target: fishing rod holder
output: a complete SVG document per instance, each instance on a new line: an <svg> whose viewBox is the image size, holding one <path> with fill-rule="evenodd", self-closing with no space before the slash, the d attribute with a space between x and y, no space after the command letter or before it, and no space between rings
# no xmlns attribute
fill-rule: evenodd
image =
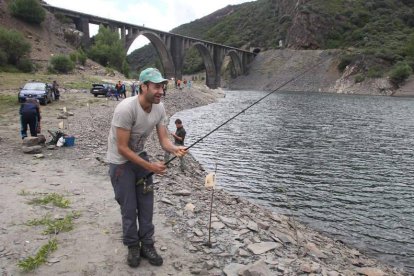
<svg viewBox="0 0 414 276"><path fill-rule="evenodd" d="M147 182L148 178L147 177L143 177L139 179L138 179L136 183L137 186L143 185L143 194L146 194L150 192L153 192L154 188L153 189L153 184L148 185Z"/></svg>

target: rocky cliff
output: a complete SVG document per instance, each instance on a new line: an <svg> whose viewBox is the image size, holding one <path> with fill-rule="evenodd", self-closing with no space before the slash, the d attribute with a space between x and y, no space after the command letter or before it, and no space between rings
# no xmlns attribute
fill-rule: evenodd
<svg viewBox="0 0 414 276"><path fill-rule="evenodd" d="M295 79L279 90L286 91L298 91L321 92L352 94L357 94L380 95L387 96L391 95L396 96L414 96L414 78L407 81L404 86L396 90L392 85L387 78L383 78L369 79L359 82L355 78L353 71L357 69L352 66L348 66L342 74L337 70L339 52L333 50L329 51L325 50L297 50L286 49L282 50L271 50L259 53L249 68L249 73L232 80L227 85L230 89L271 91L275 89L294 78ZM302 76L296 77L307 70Z"/></svg>

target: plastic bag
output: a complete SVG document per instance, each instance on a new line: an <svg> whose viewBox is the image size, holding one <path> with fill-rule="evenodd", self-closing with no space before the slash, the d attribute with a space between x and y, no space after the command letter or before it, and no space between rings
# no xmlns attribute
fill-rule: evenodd
<svg viewBox="0 0 414 276"><path fill-rule="evenodd" d="M58 147L62 147L65 143L65 139L62 137L60 137L56 145Z"/></svg>

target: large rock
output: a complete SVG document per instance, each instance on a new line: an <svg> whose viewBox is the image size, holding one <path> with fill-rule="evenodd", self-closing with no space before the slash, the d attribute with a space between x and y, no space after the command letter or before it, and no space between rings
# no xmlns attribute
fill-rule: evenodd
<svg viewBox="0 0 414 276"><path fill-rule="evenodd" d="M46 139L44 135L42 134L38 134L37 137L39 139L38 144L44 144L46 141Z"/></svg>
<svg viewBox="0 0 414 276"><path fill-rule="evenodd" d="M360 274L367 276L383 276L386 274L383 271L377 268L373 268L366 267L362 268L358 268L357 271Z"/></svg>
<svg viewBox="0 0 414 276"><path fill-rule="evenodd" d="M42 152L42 146L38 145L34 145L36 146L23 146L22 149L23 153L30 154L37 154Z"/></svg>
<svg viewBox="0 0 414 276"><path fill-rule="evenodd" d="M23 139L22 144L23 146L30 147L35 146L39 144L39 138L37 137L27 137Z"/></svg>
<svg viewBox="0 0 414 276"><path fill-rule="evenodd" d="M262 242L260 243L256 243L250 244L247 248L257 255L262 254L268 251L281 247L281 244L279 244L275 242Z"/></svg>
<svg viewBox="0 0 414 276"><path fill-rule="evenodd" d="M320 250L314 243L307 243L305 246L305 247L309 252L312 255L316 257L321 259L325 259L327 258L325 253Z"/></svg>
<svg viewBox="0 0 414 276"><path fill-rule="evenodd" d="M232 263L228 265L223 269L224 274L228 276L238 276L241 269L245 268L245 265L236 263Z"/></svg>

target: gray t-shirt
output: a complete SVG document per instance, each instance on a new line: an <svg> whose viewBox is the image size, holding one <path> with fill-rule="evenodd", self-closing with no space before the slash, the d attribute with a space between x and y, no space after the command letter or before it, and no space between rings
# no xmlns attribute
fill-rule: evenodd
<svg viewBox="0 0 414 276"><path fill-rule="evenodd" d="M127 162L127 159L118 153L116 132L116 128L121 128L131 130L129 142L128 144L130 149L138 154L144 150L144 145L148 137L151 133L155 126L166 126L166 115L164 107L162 103L152 105L152 108L150 114L144 111L138 101L138 96L135 96L124 99L115 109L108 138L107 162L115 164L122 164Z"/></svg>

